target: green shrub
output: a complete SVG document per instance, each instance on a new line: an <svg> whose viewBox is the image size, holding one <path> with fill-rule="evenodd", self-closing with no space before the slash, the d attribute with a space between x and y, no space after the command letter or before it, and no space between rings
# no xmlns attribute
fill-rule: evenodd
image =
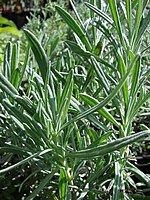
<svg viewBox="0 0 150 200"><path fill-rule="evenodd" d="M74 32L74 40L65 42L71 50L66 48L61 52L59 59L55 57L49 63L49 57L40 42L31 31L25 29L24 33L33 54L30 54L29 48L26 52L24 63L22 69L18 65L19 50L16 44L11 48L10 42L5 52L5 56L3 74L0 74L0 101L2 109L2 114L1 125L2 135L6 137L4 142L1 143L0 151L5 162L3 167L0 171L0 175L4 177L4 174L22 166L22 172L26 177L21 184L19 190L29 184L30 191L23 191L22 195L27 199L37 198L42 199L110 199L116 200L121 199L133 199L128 191L138 191L138 187L135 180L132 178L131 173L138 178L141 184L146 188L150 188L150 178L130 162L131 152L130 146L135 142L142 141L150 134L147 125L143 131L136 131L133 122L141 112L146 112L147 104L150 94L148 90L147 81L149 73L144 60L147 49L143 49L144 34L149 23L149 14L144 15L144 11L147 1L126 1L126 6L122 3L117 5L115 0L110 0L107 4L96 5L96 1L91 1L92 4L85 3L86 9L90 8L90 15L88 21L91 23L85 27L75 7L74 8L79 24L74 19L70 14L58 6L55 7L57 11ZM26 91L20 92L23 76L26 76L29 85ZM17 156L16 161L9 166L10 155L13 157ZM29 171L25 169L26 165L31 170L31 174L24 174ZM54 40L50 46L55 46ZM37 63L34 62L34 57Z"/></svg>

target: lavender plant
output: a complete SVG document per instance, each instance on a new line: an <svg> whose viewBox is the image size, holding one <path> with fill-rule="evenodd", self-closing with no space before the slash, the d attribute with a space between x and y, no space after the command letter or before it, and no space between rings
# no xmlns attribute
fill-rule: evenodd
<svg viewBox="0 0 150 200"><path fill-rule="evenodd" d="M136 142L141 142L150 135L150 131L146 125L144 130L136 132L132 123L140 113L142 106L146 107L150 93L146 83L149 73L143 60L148 49L142 46L145 32L149 22L149 13L145 16L145 7L149 1L133 1L127 0L125 4L121 1L119 4L114 0L106 2L102 1L97 2L85 3L86 8L90 9L89 24L84 24L73 2L72 3L75 14L79 23L67 12L59 6L55 6L58 13L74 32L74 41L66 41L67 46L62 53L58 61L50 60L41 44L32 32L26 29L24 31L25 36L30 48L26 53L23 67L19 69L18 62L19 52L17 44L11 48L10 42L7 46L5 56L3 74L0 74L0 101L2 109L1 129L3 135L6 135L8 139L1 145L0 150L7 163L9 155L13 156L17 155L19 159L16 163L9 166L5 163L3 167L0 171L1 176L22 166L27 166L33 171L24 180L20 186L19 191L32 179L36 180L30 186L29 194L25 193L23 198L28 199L40 198L49 199L111 199L115 200L122 199L134 199L128 191L131 187L136 191L138 187L135 181L130 174L134 174L138 179L146 188L150 188L150 178L130 162L131 152L131 146ZM23 79L23 75L27 77L29 86L22 94L20 90ZM33 66L33 62L28 62L34 59L35 59L39 68ZM38 176L41 177L39 181Z"/></svg>

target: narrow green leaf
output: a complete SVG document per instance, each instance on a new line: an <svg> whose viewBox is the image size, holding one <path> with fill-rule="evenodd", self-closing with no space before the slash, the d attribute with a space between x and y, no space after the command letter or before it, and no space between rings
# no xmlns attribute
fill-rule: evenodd
<svg viewBox="0 0 150 200"><path fill-rule="evenodd" d="M81 19L80 15L79 15L77 10L75 4L74 0L70 0L71 5L77 18L81 25L84 32L86 32L86 30L84 24Z"/></svg>
<svg viewBox="0 0 150 200"><path fill-rule="evenodd" d="M91 174L88 178L86 182L90 183L90 182L94 181L101 176L102 176L106 169L106 165L108 168L108 165L106 164L104 160L101 160L99 164L97 165L95 170L93 174L92 172Z"/></svg>
<svg viewBox="0 0 150 200"><path fill-rule="evenodd" d="M26 155L26 156L30 154L31 153L29 149L27 148L23 148L18 146L5 144L5 146L4 147L0 147L0 152L5 153L5 152L17 154L22 155Z"/></svg>
<svg viewBox="0 0 150 200"><path fill-rule="evenodd" d="M11 64L11 76L13 76L14 71L18 68L19 54L19 43L18 42L14 44L12 49Z"/></svg>
<svg viewBox="0 0 150 200"><path fill-rule="evenodd" d="M62 74L58 71L52 67L51 70L53 73L52 74L56 76L58 80L59 80L64 84L66 81Z"/></svg>
<svg viewBox="0 0 150 200"><path fill-rule="evenodd" d="M68 104L68 100L67 96L64 100L64 102L62 106L60 107L59 112L56 123L57 123L56 128L56 132L60 132L59 131L62 125L66 118Z"/></svg>
<svg viewBox="0 0 150 200"><path fill-rule="evenodd" d="M12 50L12 46L11 42L8 42L6 48L5 49L4 56L3 69L4 75L6 78L6 79L10 81L11 79L11 62Z"/></svg>
<svg viewBox="0 0 150 200"><path fill-rule="evenodd" d="M134 47L133 48L135 53L138 51L140 42L141 42L141 39L143 35L147 29L148 26L150 22L150 11L149 11L146 17L143 19L138 32L136 39L134 43Z"/></svg>
<svg viewBox="0 0 150 200"><path fill-rule="evenodd" d="M132 82L131 86L130 97L133 97L135 94L135 92L138 86L139 80L140 71L141 67L141 61L140 56L139 58L135 64L134 68L133 66L132 75L132 79L131 84Z"/></svg>
<svg viewBox="0 0 150 200"><path fill-rule="evenodd" d="M26 200L30 200L34 199L37 195L38 194L40 193L49 182L53 177L55 173L56 173L58 169L54 169L56 170L52 170L51 173L47 174L45 178L42 180L41 181L39 185L31 194L32 195L29 195L26 199Z"/></svg>
<svg viewBox="0 0 150 200"><path fill-rule="evenodd" d="M150 187L150 180L149 176L148 176L145 174L135 166L128 161L127 164L127 168L141 181L145 183L147 187Z"/></svg>
<svg viewBox="0 0 150 200"><path fill-rule="evenodd" d="M7 89L8 91L9 89L11 93L15 95L18 95L18 92L12 84L0 73L0 79L1 85L5 86ZM7 92L6 90L5 92Z"/></svg>
<svg viewBox="0 0 150 200"><path fill-rule="evenodd" d="M91 27L91 30L92 30L92 38L93 38L93 41L92 41L93 47L95 47L96 46L96 42L97 42L97 31L96 28L94 26ZM90 17L91 17L91 20L95 18L95 13L93 12L93 10L90 10ZM96 5L96 0L90 0L90 2L93 6ZM94 48L93 49L94 49Z"/></svg>
<svg viewBox="0 0 150 200"><path fill-rule="evenodd" d="M90 191L89 187L89 183L88 182L82 190L80 195L77 200L83 200L89 192Z"/></svg>
<svg viewBox="0 0 150 200"><path fill-rule="evenodd" d="M41 170L39 169L34 171L26 177L21 183L19 187L19 191L18 189L19 193L20 193L25 183L26 182L33 176L34 178L34 174L35 175Z"/></svg>
<svg viewBox="0 0 150 200"><path fill-rule="evenodd" d="M50 48L51 46L50 51L50 55L51 57L54 52L56 48L58 43L59 43L59 37L56 37L51 43L51 44Z"/></svg>
<svg viewBox="0 0 150 200"><path fill-rule="evenodd" d="M29 31L30 30L24 29L24 31L26 38L28 41L34 54L34 55L39 67L43 81L44 82L45 82L48 66L48 59L43 48L38 40L34 35L34 34Z"/></svg>
<svg viewBox="0 0 150 200"><path fill-rule="evenodd" d="M37 131L33 128L29 127L32 125L29 126L28 124L24 123L23 122L23 126L25 130L25 133L30 137L32 141L34 141L33 145L34 144L33 146L32 144L32 149L34 145L38 151L39 150L40 150L41 147L45 147L45 143L44 143L43 139L40 138L42 138L41 135L37 134Z"/></svg>
<svg viewBox="0 0 150 200"><path fill-rule="evenodd" d="M114 53L116 54L118 50L118 46L119 46L118 42L114 37L111 31L112 30L108 30L110 29L100 21L94 21L94 24L93 25L103 33L111 43L113 45L114 49Z"/></svg>
<svg viewBox="0 0 150 200"><path fill-rule="evenodd" d="M118 52L118 58L119 64L118 65L121 76L121 77L125 77L124 76L126 72L126 66L124 62L124 60L120 52ZM125 84L124 83L122 90L123 88L123 96L126 108L128 107L129 96L128 93L128 81L126 81Z"/></svg>
<svg viewBox="0 0 150 200"><path fill-rule="evenodd" d="M103 130L107 131L107 127L95 117L93 115L89 115L88 117L87 115L87 119L92 122L95 127L98 128L102 129ZM71 100L71 104L77 111L81 112L85 111L85 110L81 104L72 96Z"/></svg>
<svg viewBox="0 0 150 200"><path fill-rule="evenodd" d="M47 98L45 98L46 104L46 110L49 114L53 120L53 123L57 123L54 121L56 120L57 110L57 106L56 97L54 97L54 94L53 96L52 91L49 85L48 84L46 89L47 93Z"/></svg>
<svg viewBox="0 0 150 200"><path fill-rule="evenodd" d="M66 118L68 111L72 95L73 89L73 70L71 70L67 78L65 86L62 92L62 96L60 100L61 103L60 106L58 113L57 125L57 129L59 130L61 126L64 122Z"/></svg>
<svg viewBox="0 0 150 200"><path fill-rule="evenodd" d="M109 24L113 26L113 20L105 13L101 10L99 9L95 6L87 2L85 2L85 5L93 11L94 11L94 13L98 14L98 15L108 22Z"/></svg>
<svg viewBox="0 0 150 200"><path fill-rule="evenodd" d="M137 5L136 14L135 19L134 30L133 28L132 38L133 44L134 42L135 41L139 30L142 17L143 7L143 2L145 1L138 0Z"/></svg>
<svg viewBox="0 0 150 200"><path fill-rule="evenodd" d="M29 57L29 51L30 53L29 49L30 51L29 44L26 51L26 52L24 61L23 66L22 65L20 72L21 70L18 84L18 88L19 88L22 82L23 77L26 69Z"/></svg>
<svg viewBox="0 0 150 200"><path fill-rule="evenodd" d="M15 164L8 167L4 169L0 170L0 174L6 173L7 172L17 167L26 163L34 158L47 153L51 151L51 149L46 149L46 150L39 152L36 153L31 155L31 156L28 157Z"/></svg>
<svg viewBox="0 0 150 200"><path fill-rule="evenodd" d="M14 87L18 90L19 87L18 82L19 84L20 74L20 70L17 68L16 68L13 73L12 75L12 79L11 82Z"/></svg>
<svg viewBox="0 0 150 200"><path fill-rule="evenodd" d="M23 160L22 160L19 162L4 169L0 170L0 174L2 174L7 172L17 167L26 163L31 160L35 157L39 155L39 153L36 153L32 155Z"/></svg>
<svg viewBox="0 0 150 200"><path fill-rule="evenodd" d="M107 132L103 135L97 138L96 139L95 141L90 144L87 148L90 149L90 148L98 146L103 143L107 143L104 141L107 141L112 134L112 132L110 131L108 132ZM106 131L106 130L105 129L105 131Z"/></svg>
<svg viewBox="0 0 150 200"><path fill-rule="evenodd" d="M148 100L150 96L149 92L145 94L143 86L144 82L149 78L150 69L149 71L146 72L148 73L145 73L143 78L141 78L136 86L136 90L134 91L134 95L130 99L128 107L128 110L126 116L127 117L126 122L128 122L132 121L133 118L137 113L140 107ZM137 94L139 93L139 95ZM137 96L138 95L138 98Z"/></svg>
<svg viewBox="0 0 150 200"><path fill-rule="evenodd" d="M35 114L36 110L36 108L34 104L28 97L24 96L21 97L16 95L15 97L15 101L21 105L24 109L25 110L32 116Z"/></svg>
<svg viewBox="0 0 150 200"><path fill-rule="evenodd" d="M131 4L131 0L126 0L126 5L127 19L129 33L128 37L129 41L131 40L131 36L132 24L132 11Z"/></svg>
<svg viewBox="0 0 150 200"><path fill-rule="evenodd" d="M118 11L117 9L117 5L116 0L108 0L108 1L111 11L112 16L117 30L118 34L120 38L121 43L124 47L125 46L124 43L123 36L122 27L121 29L121 24Z"/></svg>
<svg viewBox="0 0 150 200"><path fill-rule="evenodd" d="M6 92L9 96L14 97L14 93L13 92L12 93L10 89L9 91L9 88L2 83L0 81L0 89L4 92ZM4 95L3 93L2 98L1 100L6 97Z"/></svg>
<svg viewBox="0 0 150 200"><path fill-rule="evenodd" d="M61 106L60 107L64 104L64 99L65 101L66 97L68 97L70 91L72 80L73 82L73 70L71 70L67 78L65 86L63 90L60 102L61 102Z"/></svg>
<svg viewBox="0 0 150 200"><path fill-rule="evenodd" d="M93 159L94 157L98 157L112 152L124 147L132 143L150 135L150 131L143 131L138 133L137 133L133 135L122 138L120 138L114 141L107 143L109 144L99 145L99 146L88 149L86 149L79 151L67 153L67 157L75 158L86 159ZM88 154L88 158L87 156Z"/></svg>
<svg viewBox="0 0 150 200"><path fill-rule="evenodd" d="M47 138L43 133L40 126L39 127L38 122L36 122L28 115L24 113L24 114L16 107L9 102L8 99L4 99L2 103L5 108L9 113L10 114L12 114L13 118L11 119L14 119L14 117L21 123L22 123L24 128L30 136L34 138L34 140L36 143L42 145L40 146L45 146L45 143L44 142L45 140L48 147L48 142ZM41 139L42 137L42 141ZM16 120L15 121L16 123Z"/></svg>
<svg viewBox="0 0 150 200"><path fill-rule="evenodd" d="M36 90L41 98L42 99L44 99L44 93L43 88L43 84L39 78L37 77L39 76L36 76L32 79L34 80L33 84L35 85Z"/></svg>
<svg viewBox="0 0 150 200"><path fill-rule="evenodd" d="M84 32L73 18L70 14L58 6L56 6L56 9L59 14L63 19L70 27L78 36L84 45L85 45L86 49L90 51L91 50L91 46L89 42L87 37L86 36Z"/></svg>
<svg viewBox="0 0 150 200"><path fill-rule="evenodd" d="M104 70L102 70L102 69L96 60L92 58L91 61L93 67L96 73L100 83L105 89L107 94L109 90L110 85L109 87L109 84L108 79L106 77Z"/></svg>
<svg viewBox="0 0 150 200"><path fill-rule="evenodd" d="M104 117L109 121L113 123L116 127L120 128L121 124L120 126L120 123L117 122L113 116L109 113L105 107L104 107L100 109L99 108L98 113ZM94 106L100 103L98 100L86 94L82 93L80 95L83 100L91 106Z"/></svg>
<svg viewBox="0 0 150 200"><path fill-rule="evenodd" d="M90 54L91 55L89 51L83 50L79 45L72 41L67 40L66 42L70 48L73 52L77 53L77 54L87 58L90 58Z"/></svg>
<svg viewBox="0 0 150 200"><path fill-rule="evenodd" d="M142 100L138 101L137 102L130 116L130 119L134 119L133 118L136 114L141 106L150 99L150 92L148 92L143 98Z"/></svg>
<svg viewBox="0 0 150 200"><path fill-rule="evenodd" d="M87 71L86 79L82 87L82 91L83 93L91 82L93 78L93 69L90 65L90 67Z"/></svg>

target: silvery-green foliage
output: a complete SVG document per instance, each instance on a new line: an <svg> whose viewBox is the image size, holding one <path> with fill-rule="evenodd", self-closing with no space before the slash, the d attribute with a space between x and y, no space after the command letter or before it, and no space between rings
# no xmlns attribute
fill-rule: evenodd
<svg viewBox="0 0 150 200"><path fill-rule="evenodd" d="M38 184L36 182L28 199L33 199L38 194L45 195L41 192L49 189L49 198L54 199L111 199L115 200L122 199L131 199L130 195L119 191L128 191L132 186L136 191L137 187L136 183L129 174L133 173L144 186L150 188L150 181L149 177L134 166L130 161L131 151L130 147L136 142L142 142L150 133L147 127L143 130L136 131L133 122L140 113L144 114L147 108L147 104L150 94L146 83L148 78L149 72L144 61L147 49L143 49L142 43L144 39L144 34L149 23L149 14L144 15L144 10L148 1L131 1L129 0L117 2L115 0L106 2L90 0L90 3L85 3L85 9L89 9L90 13L88 20L88 24L84 24L72 0L73 9L77 20L70 14L59 6L56 6L56 10L73 31L74 41L67 41L65 48L56 60L51 59L38 39L31 31L25 29L24 33L29 46L25 54L24 64L22 68L18 67L19 47L15 43L12 48L10 42L7 46L4 63L4 73L0 75L0 100L5 117L1 122L3 133L9 136L9 140L4 143L0 148L0 152L5 152L19 155L20 160L16 163L0 170L0 174L4 174L21 166L26 164L37 169L29 175L20 186L20 191L25 183L34 176L42 173L42 178ZM29 84L28 90L20 94L20 90L23 76L26 76ZM57 42L52 40L51 48L55 49Z"/></svg>

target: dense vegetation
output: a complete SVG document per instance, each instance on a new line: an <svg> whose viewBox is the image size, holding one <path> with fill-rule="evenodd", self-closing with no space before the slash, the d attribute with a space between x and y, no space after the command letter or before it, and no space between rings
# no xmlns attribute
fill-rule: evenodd
<svg viewBox="0 0 150 200"><path fill-rule="evenodd" d="M149 121L149 62L149 31L150 13L147 0L121 1L112 0L104 1L89 0L82 4L78 5L71 0L72 12L62 3L49 3L43 10L44 16L43 20L34 13L32 17L22 31L22 36L18 39L14 36L6 45L9 35L3 39L4 57L0 59L1 63L0 86L0 186L0 199L27 199L47 199L76 200L87 199L91 200L98 199L128 200L141 199L148 199L150 190L150 173L139 168L136 162L136 157L140 155L148 156L150 147L149 142L150 138ZM149 163L145 162L143 166L149 167ZM48 11L52 14L47 18Z"/></svg>

